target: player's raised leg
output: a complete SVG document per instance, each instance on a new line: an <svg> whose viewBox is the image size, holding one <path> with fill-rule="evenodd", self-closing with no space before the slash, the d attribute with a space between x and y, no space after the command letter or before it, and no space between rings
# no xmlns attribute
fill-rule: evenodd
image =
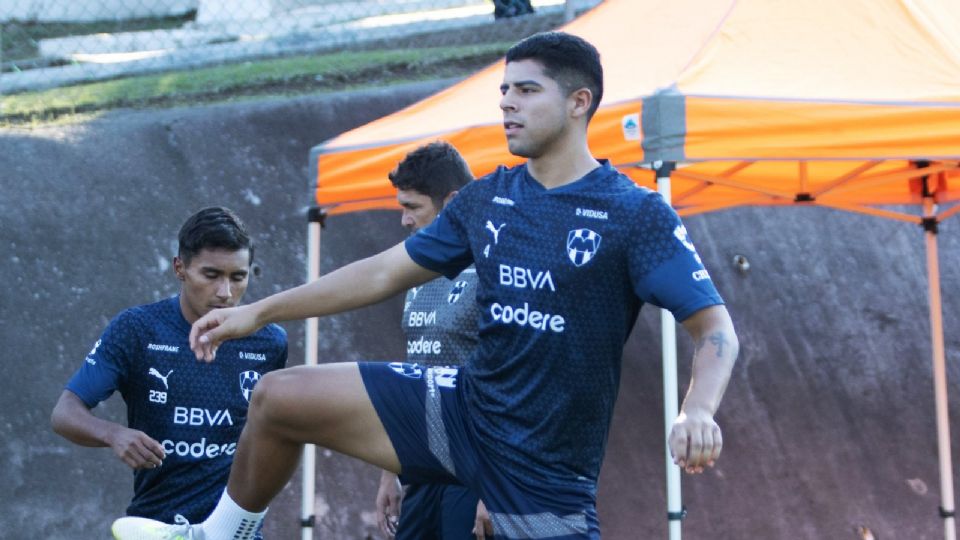
<svg viewBox="0 0 960 540"><path fill-rule="evenodd" d="M259 381L252 397L247 422L240 439L225 494L209 518L201 524L183 524L167 525L140 518L121 518L114 523L113 534L119 540L233 539L246 540L252 537L260 524L270 501L281 491L295 471L304 443L313 443L363 460L387 470L399 473L400 465L395 451L365 389L357 364L345 363L311 367L300 366L274 372Z"/></svg>
<svg viewBox="0 0 960 540"><path fill-rule="evenodd" d="M259 382L252 399L248 421L241 437L227 489L236 502L249 510L259 511L265 509L274 496L280 492L294 472L304 443L311 443L357 458L393 472L399 472L400 466L396 453L368 396L356 363L344 363L312 367L300 366L272 373Z"/></svg>

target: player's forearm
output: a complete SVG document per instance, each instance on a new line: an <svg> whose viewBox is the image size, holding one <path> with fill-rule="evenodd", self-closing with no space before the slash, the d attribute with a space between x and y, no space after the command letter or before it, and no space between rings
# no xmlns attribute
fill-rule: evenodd
<svg viewBox="0 0 960 540"><path fill-rule="evenodd" d="M724 305L715 305L698 311L682 323L694 340L695 346L691 379L687 394L681 407L683 411L691 412L695 409L707 412L711 417L716 412L725 390L738 354L739 345L732 321Z"/></svg>
<svg viewBox="0 0 960 540"><path fill-rule="evenodd" d="M334 271L312 282L271 296L255 303L258 322L264 324L323 316L347 311L380 302L413 286L431 279L437 275L416 265L409 258L402 243L384 252L350 264Z"/></svg>
<svg viewBox="0 0 960 540"><path fill-rule="evenodd" d="M693 361L692 373L689 388L680 410L689 411L695 408L706 411L712 416L716 411L725 392L738 354L739 342L731 323L708 328L697 341Z"/></svg>
<svg viewBox="0 0 960 540"><path fill-rule="evenodd" d="M108 447L111 434L119 425L95 416L83 404L71 403L72 399L62 397L55 408L51 416L51 425L54 432L76 444L89 447Z"/></svg>
<svg viewBox="0 0 960 540"><path fill-rule="evenodd" d="M79 445L89 447L109 447L110 435L118 428L123 427L114 423L94 417L94 422L79 424L61 424L58 430L58 426L54 426L54 431L68 440Z"/></svg>

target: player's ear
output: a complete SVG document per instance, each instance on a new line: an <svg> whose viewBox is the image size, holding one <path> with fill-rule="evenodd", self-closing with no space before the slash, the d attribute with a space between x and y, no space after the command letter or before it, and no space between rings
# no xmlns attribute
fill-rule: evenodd
<svg viewBox="0 0 960 540"><path fill-rule="evenodd" d="M173 266L174 272L178 280L183 281L185 280L185 265L182 260L179 256L173 256Z"/></svg>
<svg viewBox="0 0 960 540"><path fill-rule="evenodd" d="M571 115L577 118L586 116L593 102L594 97L591 90L587 87L583 87L570 93L571 111Z"/></svg>
<svg viewBox="0 0 960 540"><path fill-rule="evenodd" d="M443 207L450 203L449 202L453 200L453 199L458 193L457 189L449 193L443 200Z"/></svg>

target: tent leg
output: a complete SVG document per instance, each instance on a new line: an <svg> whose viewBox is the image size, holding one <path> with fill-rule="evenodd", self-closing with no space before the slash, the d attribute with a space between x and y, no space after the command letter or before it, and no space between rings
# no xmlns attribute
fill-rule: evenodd
<svg viewBox="0 0 960 540"><path fill-rule="evenodd" d="M672 426L678 414L678 387L677 364L676 328L674 316L667 310L661 310L661 321L664 405L665 447L665 454L667 497L668 537L671 540L681 540L681 520L684 515L681 493L681 479L680 468L674 464L668 446L669 437Z"/></svg>
<svg viewBox="0 0 960 540"><path fill-rule="evenodd" d="M952 462L945 357L937 236L937 224L933 214L933 202L928 196L925 200L925 237L927 261L933 369L935 393L941 501L940 514L944 521L944 539L949 540L956 540L956 533Z"/></svg>
<svg viewBox="0 0 960 540"><path fill-rule="evenodd" d="M665 437L665 455L667 498L668 540L681 540L682 521L686 511L682 506L680 469L672 460L668 444L670 432L679 410L677 364L676 324L673 315L667 310L661 310L661 324L662 346L664 415ZM671 162L659 162L655 164L658 190L668 204L671 202L671 193L670 174L675 165Z"/></svg>
<svg viewBox="0 0 960 540"><path fill-rule="evenodd" d="M313 540L314 536L315 516L315 495L316 449L314 444L305 444L303 453L300 521L301 529L301 540ZM307 283L313 281L320 276L320 249L322 214L311 209L309 216L307 256ZM318 365L318 318L310 318L305 321L305 365Z"/></svg>

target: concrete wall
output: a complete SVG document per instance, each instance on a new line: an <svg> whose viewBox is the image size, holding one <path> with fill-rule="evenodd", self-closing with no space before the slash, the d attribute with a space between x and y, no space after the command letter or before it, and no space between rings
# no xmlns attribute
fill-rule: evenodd
<svg viewBox="0 0 960 540"><path fill-rule="evenodd" d="M255 232L262 275L250 285L250 300L298 284L304 277L308 149L317 142L396 109L438 87L434 84L349 95L323 96L153 112L118 112L81 125L0 131L0 267L0 338L6 358L0 404L3 465L0 469L0 499L7 531L28 531L48 539L106 538L110 520L122 513L131 491L131 474L108 450L77 448L49 432L48 415L60 391L110 317L127 306L161 298L177 290L168 262L179 222L202 204L225 204L237 210ZM687 225L729 306L741 337L742 355L719 416L726 446L718 466L700 477L684 478L685 537L720 539L855 539L855 526L868 525L881 539L941 539L923 240L919 227L815 208L737 209L687 220ZM600 485L599 509L606 539L666 538L658 315L645 308L625 349L622 384ZM318 539L374 539L373 506L377 474L372 468L336 455L320 453L317 483ZM399 298L385 304L321 321L320 361L398 358L402 354ZM323 272L370 254L403 238L396 212L373 212L331 218L323 234ZM940 240L952 418L960 419L960 218L944 224ZM298 539L299 480L295 480L274 503L265 528L272 539ZM289 324L292 364L303 361L303 325ZM681 382L688 379L689 342L681 341ZM743 275L730 262L736 253L748 257L752 268ZM123 411L115 397L101 413L122 421Z"/></svg>

